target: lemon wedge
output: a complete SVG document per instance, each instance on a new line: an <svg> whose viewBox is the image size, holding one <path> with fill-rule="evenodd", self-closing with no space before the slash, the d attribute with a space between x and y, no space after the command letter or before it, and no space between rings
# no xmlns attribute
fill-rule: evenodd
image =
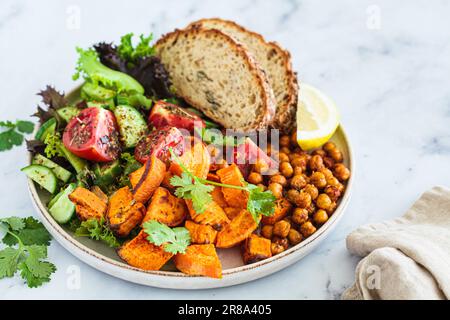
<svg viewBox="0 0 450 320"><path fill-rule="evenodd" d="M307 84L301 84L297 110L297 141L300 147L304 150L308 150L320 147L330 139L336 130L339 124L340 118L336 105L331 99L317 89Z"/></svg>

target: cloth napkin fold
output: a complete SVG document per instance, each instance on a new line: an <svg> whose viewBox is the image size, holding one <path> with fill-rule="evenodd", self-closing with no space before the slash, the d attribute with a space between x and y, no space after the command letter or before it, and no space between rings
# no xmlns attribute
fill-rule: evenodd
<svg viewBox="0 0 450 320"><path fill-rule="evenodd" d="M450 189L443 187L435 187L423 194L407 212L404 216L391 221L363 226L352 232L347 238L347 248L353 254L363 257L356 268L354 285L346 290L341 299L450 299Z"/></svg>

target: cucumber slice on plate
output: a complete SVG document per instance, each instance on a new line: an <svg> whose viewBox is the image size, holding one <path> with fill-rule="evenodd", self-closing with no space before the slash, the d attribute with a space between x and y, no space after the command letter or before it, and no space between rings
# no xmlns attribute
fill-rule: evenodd
<svg viewBox="0 0 450 320"><path fill-rule="evenodd" d="M119 159L109 163L103 164L95 163L93 170L95 174L96 178L94 184L102 187L106 187L114 183L115 179L121 174L122 170Z"/></svg>
<svg viewBox="0 0 450 320"><path fill-rule="evenodd" d="M36 154L33 159L33 164L35 164L42 165L48 168L50 168L57 178L63 181L63 182L67 182L71 178L72 174L71 172L60 166L51 160L45 157L40 154Z"/></svg>
<svg viewBox="0 0 450 320"><path fill-rule="evenodd" d="M77 173L79 173L84 170L85 166L86 168L87 163L84 159L80 158L74 154L72 153L61 143L59 146L60 151L62 152L64 156L74 168Z"/></svg>
<svg viewBox="0 0 450 320"><path fill-rule="evenodd" d="M58 223L62 224L66 223L71 220L75 212L75 206L72 202L68 197L75 189L77 184L71 183L61 192L55 197L55 201L52 200L49 204L49 211L52 216Z"/></svg>
<svg viewBox="0 0 450 320"><path fill-rule="evenodd" d="M48 120L43 124L42 125L37 132L35 137L37 140L44 141L47 135L50 133L54 132L56 128L56 120L55 118L51 118Z"/></svg>
<svg viewBox="0 0 450 320"><path fill-rule="evenodd" d="M133 107L125 105L120 105L115 108L114 113L119 126L120 138L126 148L130 148L135 147L139 140L146 134L147 130L147 124L143 117L139 111Z"/></svg>
<svg viewBox="0 0 450 320"><path fill-rule="evenodd" d="M68 106L57 110L57 114L65 121L68 123L71 119L78 115L81 110L79 108L72 106Z"/></svg>
<svg viewBox="0 0 450 320"><path fill-rule="evenodd" d="M57 186L57 179L55 175L51 170L51 169L41 165L32 164L28 166L21 169L27 176L52 194L56 192Z"/></svg>

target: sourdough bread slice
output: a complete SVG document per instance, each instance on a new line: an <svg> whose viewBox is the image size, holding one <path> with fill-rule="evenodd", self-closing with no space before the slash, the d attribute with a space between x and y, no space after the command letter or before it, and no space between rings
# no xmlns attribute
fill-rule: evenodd
<svg viewBox="0 0 450 320"><path fill-rule="evenodd" d="M241 43L253 54L257 61L265 71L274 92L277 104L275 116L271 125L285 132L290 132L295 125L296 117L296 111L298 96L298 87L296 74L292 70L291 58L289 52L283 49L277 44L273 42L266 42L264 38L259 34L250 31L232 21L228 21L217 18L204 19L191 23L187 28L217 29L231 36Z"/></svg>
<svg viewBox="0 0 450 320"><path fill-rule="evenodd" d="M231 37L217 30L210 30L191 28L187 30L177 30L162 37L155 45L156 53L168 71L177 95L185 99L188 103L202 111L206 115L226 128L235 129L246 132L257 129L264 128L272 121L276 106L274 95L265 74L250 53L240 44Z"/></svg>

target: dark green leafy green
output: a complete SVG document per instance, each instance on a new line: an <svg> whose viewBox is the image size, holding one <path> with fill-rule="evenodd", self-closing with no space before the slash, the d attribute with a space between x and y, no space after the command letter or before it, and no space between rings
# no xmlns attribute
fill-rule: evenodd
<svg viewBox="0 0 450 320"><path fill-rule="evenodd" d="M79 237L88 237L95 240L102 241L111 247L116 248L121 245L117 238L113 234L112 232L107 226L103 217L100 221L96 219L91 219L84 221L77 227L75 231L75 235Z"/></svg>
<svg viewBox="0 0 450 320"><path fill-rule="evenodd" d="M34 128L34 124L32 122L20 120L18 120L14 123L10 121L0 121L0 128L7 129L0 133L0 151L4 151L9 150L13 148L13 146L19 146L23 144L24 138L24 134L28 134L33 132Z"/></svg>

